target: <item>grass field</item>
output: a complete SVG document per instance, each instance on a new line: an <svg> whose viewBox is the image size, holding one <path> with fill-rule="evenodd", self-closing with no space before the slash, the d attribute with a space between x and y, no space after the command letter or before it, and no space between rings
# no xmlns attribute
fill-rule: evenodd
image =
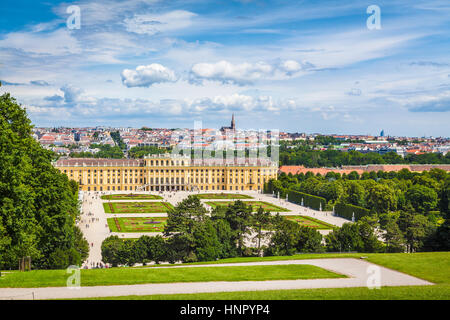
<svg viewBox="0 0 450 320"><path fill-rule="evenodd" d="M325 230L333 229L335 226L332 225L317 219L311 217L298 215L292 216L282 216L287 219L298 223L298 224L316 229Z"/></svg>
<svg viewBox="0 0 450 320"><path fill-rule="evenodd" d="M107 221L109 227L112 232L163 232L165 224L166 226L167 217L134 217L126 218L122 217L120 218L108 218Z"/></svg>
<svg viewBox="0 0 450 320"><path fill-rule="evenodd" d="M111 195L105 195L101 196L101 199L106 200L154 200L163 199L162 197L158 195L146 194L115 194Z"/></svg>
<svg viewBox="0 0 450 320"><path fill-rule="evenodd" d="M312 265L281 265L277 266L239 266L188 268L121 268L99 269L81 269L81 286L136 284L153 283L201 282L214 281L247 281L270 280L341 278L346 276L334 273ZM3 273L0 282L0 287L55 287L66 286L66 283L68 275L65 270L35 270L37 271Z"/></svg>
<svg viewBox="0 0 450 320"><path fill-rule="evenodd" d="M270 203L262 201L243 201L248 205L252 205L252 212L256 212L260 206L261 207L266 211L275 212L287 212L291 211L285 208L281 207L280 207ZM208 205L209 205L214 208L216 207L223 206L227 206L234 203L233 201L207 201L209 202L204 202Z"/></svg>
<svg viewBox="0 0 450 320"><path fill-rule="evenodd" d="M166 202L109 202L107 203L103 203L103 208L104 206L105 213L113 213L117 214L126 213L165 213L169 210L174 208L170 203Z"/></svg>
<svg viewBox="0 0 450 320"><path fill-rule="evenodd" d="M206 193L204 194L197 194L196 196L200 198L201 199L253 199L253 197L246 195L242 194L238 194L218 193Z"/></svg>
<svg viewBox="0 0 450 320"><path fill-rule="evenodd" d="M234 292L164 295L132 296L101 298L96 299L106 299L167 300L171 299L176 300L263 300L267 299L280 300L450 300L450 252L434 252L436 253L363 254L359 253L339 254L308 254L285 257L241 258L235 258L212 262L213 263L282 260L300 259L349 257L358 258L362 256L367 257L368 261L435 283L431 286L416 286L382 287L381 289L353 288L313 289Z"/></svg>

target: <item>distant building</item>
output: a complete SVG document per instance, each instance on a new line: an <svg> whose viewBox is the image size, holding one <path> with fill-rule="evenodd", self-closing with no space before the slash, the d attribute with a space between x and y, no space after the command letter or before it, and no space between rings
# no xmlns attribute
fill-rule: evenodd
<svg viewBox="0 0 450 320"><path fill-rule="evenodd" d="M235 131L236 127L235 124L235 120L234 115L233 113L230 127L223 127L219 130L223 132L224 132L228 130L230 130Z"/></svg>
<svg viewBox="0 0 450 320"><path fill-rule="evenodd" d="M383 129L380 133L380 137L384 137L385 135L384 131Z"/></svg>
<svg viewBox="0 0 450 320"><path fill-rule="evenodd" d="M167 154L147 155L142 159L110 159L88 158L62 158L54 162L54 166L71 179L78 182L81 190L86 191L133 191L137 190L156 191L198 190L209 191L216 191L220 190L261 191L265 183L272 179L277 179L278 163L267 159L256 159L246 158L241 161L237 159L202 159L200 163L195 163L190 156L186 156Z"/></svg>

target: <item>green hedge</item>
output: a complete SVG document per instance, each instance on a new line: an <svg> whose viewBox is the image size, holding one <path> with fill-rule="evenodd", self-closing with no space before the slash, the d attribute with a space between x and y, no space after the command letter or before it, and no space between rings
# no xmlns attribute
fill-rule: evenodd
<svg viewBox="0 0 450 320"><path fill-rule="evenodd" d="M354 212L355 221L358 221L361 217L370 215L370 210L357 206L349 204L337 203L335 206L334 211L335 209L335 214L341 217L345 218L352 221L352 216Z"/></svg>
<svg viewBox="0 0 450 320"><path fill-rule="evenodd" d="M291 202L298 203L296 204L301 204L303 198L303 205L310 208L317 210L321 209L324 211L326 207L327 202L325 198L320 197L300 192L299 191L289 190L288 195L288 200Z"/></svg>
<svg viewBox="0 0 450 320"><path fill-rule="evenodd" d="M275 195L278 195L278 191L280 194L280 198L285 199L287 193L289 202L296 203L301 205L302 200L303 198L303 205L310 208L317 210L322 209L322 211L330 211L332 210L327 203L327 200L324 198L308 194L298 191L296 191L281 187L275 188L273 184L275 180L269 180L269 182L264 185L264 192L268 194L272 194L274 192Z"/></svg>

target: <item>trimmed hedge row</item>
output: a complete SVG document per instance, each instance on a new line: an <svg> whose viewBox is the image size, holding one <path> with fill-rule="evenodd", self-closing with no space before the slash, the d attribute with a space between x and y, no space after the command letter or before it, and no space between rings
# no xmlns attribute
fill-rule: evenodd
<svg viewBox="0 0 450 320"><path fill-rule="evenodd" d="M337 203L336 204L334 208L335 212L335 215L345 218L349 220L352 220L353 213L354 213L355 221L358 221L361 217L370 215L370 210L357 206L349 204Z"/></svg>
<svg viewBox="0 0 450 320"><path fill-rule="evenodd" d="M302 203L302 198L303 200L303 206L304 206L317 210L325 210L327 203L326 199L321 197L316 196L300 192L299 191L289 190L288 195L288 200L295 203L300 204Z"/></svg>
<svg viewBox="0 0 450 320"><path fill-rule="evenodd" d="M285 188L273 188L273 180L269 180L269 182L264 184L264 192L270 194L274 192L275 196L279 191L280 195L280 198L285 198L286 194L288 195L288 201L295 203L302 205L301 204L303 198L303 205L310 208L317 210L327 211L331 211L332 209L327 203L327 199L313 195L308 194L298 191L292 190Z"/></svg>

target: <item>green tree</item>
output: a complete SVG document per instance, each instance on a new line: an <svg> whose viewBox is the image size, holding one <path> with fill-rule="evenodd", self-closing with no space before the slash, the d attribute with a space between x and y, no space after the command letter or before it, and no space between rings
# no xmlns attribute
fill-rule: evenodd
<svg viewBox="0 0 450 320"><path fill-rule="evenodd" d="M60 267L67 263L77 260L76 250L81 258L84 244L76 234L75 220L79 215L77 192L66 176L52 166L53 153L42 148L32 136L32 126L25 110L16 103L15 99L8 94L3 94L0 99L0 230L4 235L4 240L0 241L2 248L0 254L1 268L17 268L18 259L25 256L31 256L33 268L51 268Z"/></svg>
<svg viewBox="0 0 450 320"><path fill-rule="evenodd" d="M296 222L288 220L284 218L279 221L275 228L275 232L273 234L271 238L270 244L266 251L266 255L292 255L296 252L298 243L298 235L300 227Z"/></svg>
<svg viewBox="0 0 450 320"><path fill-rule="evenodd" d="M253 216L253 225L256 229L256 234L255 238L257 242L257 248L258 252L260 251L261 247L261 240L265 238L266 236L267 235L263 233L263 228L270 228L271 216L270 212L266 211L261 207L259 207L257 211Z"/></svg>
<svg viewBox="0 0 450 320"><path fill-rule="evenodd" d="M428 212L436 207L438 203L438 196L435 190L432 189L423 185L419 185L417 184L408 189L406 193L406 200L409 201L414 208L417 212L424 213Z"/></svg>
<svg viewBox="0 0 450 320"><path fill-rule="evenodd" d="M231 205L227 207L224 216L225 220L229 223L233 234L233 241L237 246L238 254L242 256L243 249L245 248L244 244L244 240L247 235L251 232L251 223L252 207L247 205L242 201L238 200Z"/></svg>
<svg viewBox="0 0 450 320"><path fill-rule="evenodd" d="M300 226L300 227L297 233L297 241L295 245L297 252L324 252L324 247L322 244L322 236L319 231L309 227L304 226Z"/></svg>

